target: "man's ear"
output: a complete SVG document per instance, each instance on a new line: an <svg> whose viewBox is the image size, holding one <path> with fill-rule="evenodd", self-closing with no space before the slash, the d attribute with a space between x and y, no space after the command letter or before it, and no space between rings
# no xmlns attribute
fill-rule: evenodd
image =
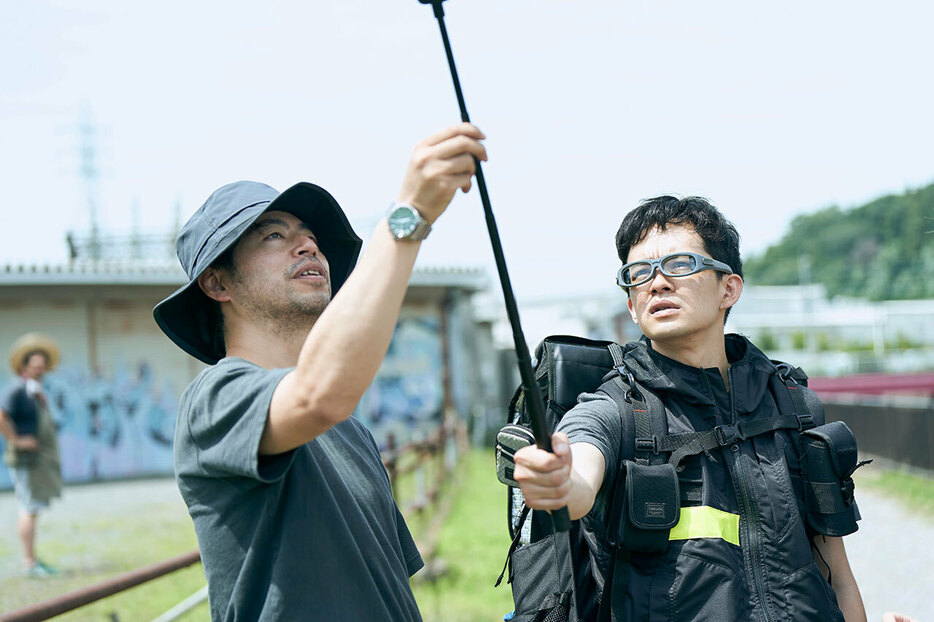
<svg viewBox="0 0 934 622"><path fill-rule="evenodd" d="M208 267L197 279L199 286L206 296L218 302L226 302L230 300L230 296L225 287L221 275L217 269Z"/></svg>
<svg viewBox="0 0 934 622"><path fill-rule="evenodd" d="M637 326L639 323L637 316L635 312L631 297L627 292L627 306L630 313L632 320Z"/></svg>
<svg viewBox="0 0 934 622"><path fill-rule="evenodd" d="M721 280L722 292L720 309L728 309L735 305L739 299L744 286L744 281L739 275L733 274L728 274Z"/></svg>

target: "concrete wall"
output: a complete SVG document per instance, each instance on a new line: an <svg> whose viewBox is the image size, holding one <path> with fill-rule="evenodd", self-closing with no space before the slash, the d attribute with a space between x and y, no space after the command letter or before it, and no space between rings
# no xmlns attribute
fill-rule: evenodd
<svg viewBox="0 0 934 622"><path fill-rule="evenodd" d="M0 348L3 352L21 334L36 330L52 336L60 344L62 357L59 367L45 379L46 388L58 428L65 481L74 482L172 472L171 440L174 432L178 395L204 365L186 355L165 338L152 319L151 308L156 302L175 288L171 287L62 286L51 288L0 287ZM13 381L12 371L4 364L0 382ZM8 472L0 470L0 487L9 487Z"/></svg>
<svg viewBox="0 0 934 622"><path fill-rule="evenodd" d="M74 482L172 472L172 443L179 395L204 365L181 351L162 334L151 317L152 306L176 288L175 284L162 286L68 285L52 287L0 286L0 352L5 353L10 344L23 333L37 330L52 336L61 346L63 356L58 369L46 376L46 388L59 429L65 481ZM424 434L439 421L445 401L445 386L450 387L450 403L465 417L482 397L473 345L479 334L470 314L469 295L435 286L427 290L410 289L386 358L370 390L363 397L355 414L369 426L380 445L391 431L401 443ZM13 381L12 373L6 364L0 372L0 382ZM10 487L8 472L0 467L0 488ZM449 384L444 382L445 368L452 370Z"/></svg>

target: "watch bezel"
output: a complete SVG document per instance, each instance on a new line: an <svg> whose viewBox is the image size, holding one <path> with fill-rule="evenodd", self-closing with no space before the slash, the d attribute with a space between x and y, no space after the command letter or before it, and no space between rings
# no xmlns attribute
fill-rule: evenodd
<svg viewBox="0 0 934 622"><path fill-rule="evenodd" d="M387 216L387 223L393 238L399 241L419 241L425 239L431 230L431 227L414 206L404 203L393 202L390 206L389 212ZM400 218L399 213L404 211L407 215L406 221L410 217L412 221L404 224L399 222ZM424 231L423 235L419 231Z"/></svg>

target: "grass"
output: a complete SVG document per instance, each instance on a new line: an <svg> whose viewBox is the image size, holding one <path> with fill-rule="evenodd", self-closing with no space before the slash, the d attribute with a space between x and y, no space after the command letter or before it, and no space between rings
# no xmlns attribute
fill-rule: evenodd
<svg viewBox="0 0 934 622"><path fill-rule="evenodd" d="M509 544L505 522L505 491L494 475L491 452L475 450L463 456L456 477L447 485L442 497L451 507L438 536L436 565L431 569L424 569L413 579L413 590L425 621L466 622L497 621L513 607L509 585L492 586L502 567ZM37 582L17 575L0 580L0 611L10 611L192 550L197 545L190 519L182 504L152 502L99 513L77 525L57 518L53 510L40 528L40 552L68 571L52 579ZM205 585L201 565L195 565L57 618L64 621L132 621L153 619ZM857 492L862 485L886 494L921 516L934 517L934 481L907 472L880 468L857 470ZM431 522L430 516L411 516L408 523L417 540L424 538ZM204 602L180 619L187 622L206 620L210 617ZM398 489L403 500L416 489L408 477L400 478ZM0 545L0 556L19 556L7 541ZM447 569L436 578L431 578L438 567Z"/></svg>
<svg viewBox="0 0 934 622"><path fill-rule="evenodd" d="M160 562L195 549L197 545L192 525L184 506L177 503L151 503L122 511L104 512L77 524L58 518L53 510L40 519L38 550L43 557L54 562L62 571L59 575L39 581L17 574L0 582L0 611L10 611L85 587L147 565ZM203 586L205 582L200 563L96 602L56 618L63 621L112 620L124 621L153 619ZM208 618L206 606L199 612L193 612L184 620L203 620Z"/></svg>
<svg viewBox="0 0 934 622"><path fill-rule="evenodd" d="M930 521L934 521L934 479L921 476L903 470L876 468L874 464L859 469L854 476L857 485L856 494L857 502L859 498L859 487L864 486L889 497L899 502L910 512Z"/></svg>
<svg viewBox="0 0 934 622"><path fill-rule="evenodd" d="M497 588L492 587L502 567L510 542L507 534L505 504L505 488L495 477L491 452L475 450L466 456L461 465L460 484L453 490L446 490L452 501L450 513L441 530L436 554L448 571L434 581L413 581L413 589L423 617L427 621L441 620L453 622L495 621L502 620L502 616L513 609L510 588L505 583Z"/></svg>
<svg viewBox="0 0 934 622"><path fill-rule="evenodd" d="M427 580L428 569L423 569L413 581L414 593L425 620L464 621L501 620L504 613L512 609L511 593L507 584L494 589L493 584L502 566L509 545L505 522L505 488L495 479L490 451L473 451L464 455L456 476L446 487L441 496L451 509L438 535L437 556L447 571L435 580ZM190 551L197 546L191 521L183 504L153 502L124 509L105 508L77 525L50 511L40 526L39 552L66 572L40 582L17 575L0 580L0 613L36 603ZM200 563L55 618L64 621L121 621L152 620L206 584ZM409 526L417 540L424 538L432 521L430 515L409 516ZM185 622L209 620L208 606L204 602L179 619ZM416 491L411 475L400 478L397 489L403 501ZM18 556L8 542L1 546L3 555ZM425 479L437 477L434 464Z"/></svg>

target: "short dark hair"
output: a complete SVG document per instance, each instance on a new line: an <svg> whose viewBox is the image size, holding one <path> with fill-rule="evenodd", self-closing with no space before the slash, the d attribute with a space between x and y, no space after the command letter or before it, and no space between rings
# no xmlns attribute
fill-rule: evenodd
<svg viewBox="0 0 934 622"><path fill-rule="evenodd" d="M725 263L731 267L733 273L743 277L742 262L739 250L739 235L734 225L715 207L705 198L693 196L682 198L664 195L642 201L639 206L628 213L623 220L616 235L616 245L619 258L623 264L627 263L629 252L632 246L640 242L655 228L664 230L670 225L691 226L702 239L706 251L712 258ZM725 317L729 315L729 308Z"/></svg>

